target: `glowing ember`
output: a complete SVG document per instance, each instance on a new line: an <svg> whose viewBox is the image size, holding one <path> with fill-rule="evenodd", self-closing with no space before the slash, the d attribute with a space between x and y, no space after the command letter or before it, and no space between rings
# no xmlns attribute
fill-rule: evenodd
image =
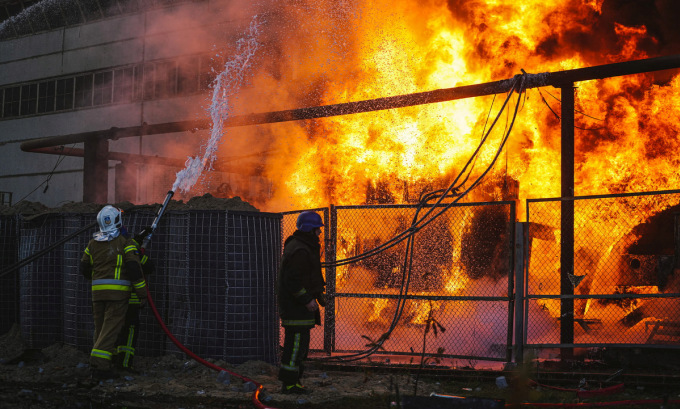
<svg viewBox="0 0 680 409"><path fill-rule="evenodd" d="M458 0L421 2L413 0L376 0L368 1L321 1L297 6L276 2L273 18L263 27L265 46L250 88L242 90L234 104L235 115L364 100L512 78L523 69L530 73L550 72L670 54L680 32L671 10L656 10L660 19L651 21L638 2L593 0L573 1ZM255 165L240 169L245 175L270 179L272 191L255 197L237 189L232 193L250 198L258 208L273 211L371 203L414 203L422 193L447 186L471 156L505 96L501 95L308 121L239 128L218 149L217 158L265 151ZM652 191L679 187L680 76L673 72L620 77L576 83L575 195ZM518 220L526 220L524 201L529 198L560 197L560 89L530 89L520 102L520 113L500 162L466 201L517 200ZM607 202L588 215L589 234L576 238L575 274L584 277L575 287L575 294L589 294L613 283L610 266L628 248L631 228L676 203L660 199L643 205L623 199ZM483 220L514 222L507 215L480 212L461 222L448 220L438 239L442 261L420 270L437 278L432 290L444 290L449 294L459 294L482 278L497 279L505 274L497 260L512 257L488 246L489 261L475 271L477 241L455 232L470 231ZM547 255L541 264L547 272L531 290L535 294L560 294L559 256L554 253L561 239L559 213L543 227L550 233L531 243L530 254ZM337 269L337 288L350 285L353 272L361 270L380 291L390 292L398 273L395 261L385 259L353 270L346 266ZM338 226L338 259L366 251L366 238L383 242L388 238L356 226ZM515 107L510 105L474 164L471 181L488 167ZM409 301L407 313L412 323L423 323L431 307ZM539 300L533 306L554 319L560 316L560 300ZM368 322L378 322L392 303L378 299L370 307ZM580 318L602 313L593 304L575 301L575 314ZM391 233L397 231L395 218L381 221ZM495 240L509 240L508 232L493 232Z"/></svg>

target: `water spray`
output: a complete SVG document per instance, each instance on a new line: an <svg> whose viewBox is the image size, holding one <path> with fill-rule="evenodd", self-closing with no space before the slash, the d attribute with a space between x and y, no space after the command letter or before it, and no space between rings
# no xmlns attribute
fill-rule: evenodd
<svg viewBox="0 0 680 409"><path fill-rule="evenodd" d="M148 235L143 238L142 248L146 248L148 245L154 232L158 225L158 223L164 212L170 200L174 196L174 191L170 190L167 194L165 199L154 220L151 226L151 231Z"/></svg>

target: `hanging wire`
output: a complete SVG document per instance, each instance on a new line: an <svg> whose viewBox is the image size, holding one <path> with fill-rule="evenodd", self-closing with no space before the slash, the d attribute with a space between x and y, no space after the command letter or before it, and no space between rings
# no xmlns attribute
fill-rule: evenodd
<svg viewBox="0 0 680 409"><path fill-rule="evenodd" d="M63 152L64 152L64 148L62 145L62 152L59 156L53 168L50 172L45 180L39 184L31 191L22 198L15 202L15 204L9 207L12 207L24 200L33 193L41 187L45 185L43 192L44 194L48 190L50 181L59 165L62 163L66 156ZM69 152L75 147L75 143L69 148Z"/></svg>
<svg viewBox="0 0 680 409"><path fill-rule="evenodd" d="M432 206L428 211L409 228L396 235L391 239L368 251L358 255L335 261L331 263L323 263L323 267L340 266L359 261L377 254L395 246L431 222L431 220L425 221L427 218L444 199L450 197L449 193L454 192L458 198L449 204L449 205L444 211L457 202L469 192L473 187L477 185L488 172L491 168L487 168L471 187L465 190L463 194L458 194L457 190L463 186L458 183L459 179L465 174L491 133L508 103L514 91L523 92L523 87L524 77L520 75L515 77L510 91L508 95L490 127L480 142L478 146L454 180L442 193L438 200ZM492 167L498 157L498 153L491 164ZM519 107L519 103L515 110L515 115ZM512 128L506 132L506 138L509 133Z"/></svg>
<svg viewBox="0 0 680 409"><path fill-rule="evenodd" d="M316 358L320 361L336 361L349 362L363 359L377 352L389 338L400 320L406 303L413 264L413 255L415 239L415 233L437 218L460 200L475 187L476 187L492 168L503 150L515 122L524 90L524 74L513 83L509 94L489 130L482 139L478 147L456 178L447 189L442 189L421 195L420 200L413 218L410 228L401 233L404 237L396 242L398 236L378 247L383 247L379 252L372 250L350 259L357 261L366 258L368 253L372 255L384 251L402 241L407 239L401 280L400 291L397 298L397 307L387 330L376 341L371 344L369 349L355 353L332 357ZM455 184L464 173L467 167L473 162L507 104L512 94L516 89L519 95L509 128L505 130L502 140L492 161L481 175L477 177L473 184L459 195L454 188L462 186ZM447 204L443 209L428 219L427 216L446 198L453 198L452 202ZM419 213L429 202L437 198L425 215L419 218ZM339 260L343 264L325 263L325 266L349 264L349 259ZM388 246L384 245L392 240L396 240Z"/></svg>
<svg viewBox="0 0 680 409"><path fill-rule="evenodd" d="M558 120L559 121L561 121L561 117L556 113L547 101L543 96L540 88L537 88L542 99L545 104L555 116ZM575 125L574 124L574 128L575 128L588 131L592 131L601 129L605 128L604 126L600 127L592 128L586 128ZM575 109L575 111L580 113L595 120L604 121L601 119L593 117ZM561 103L561 101L547 91L546 92Z"/></svg>

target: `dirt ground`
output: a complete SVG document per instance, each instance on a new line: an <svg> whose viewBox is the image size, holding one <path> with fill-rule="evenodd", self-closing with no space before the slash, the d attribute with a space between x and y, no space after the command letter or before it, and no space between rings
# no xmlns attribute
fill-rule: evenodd
<svg viewBox="0 0 680 409"><path fill-rule="evenodd" d="M17 326L0 338L0 408L123 408L253 408L253 386L233 376L227 376L183 356L168 355L154 358L138 357L136 363L137 374L124 373L117 379L95 382L89 378L88 354L68 345L54 344L41 350L26 349ZM278 367L259 361L250 361L237 366L221 361L209 360L209 362L262 384L265 389L260 400L267 406L283 408L290 407L332 407L347 398L369 402L373 399L384 399L398 382L402 389L413 388L413 377L407 374L386 376L346 371L326 371L311 363L303 381L310 390L308 395L285 395L280 393L280 384L277 379ZM441 390L441 385L429 381L419 380L420 390L427 394Z"/></svg>

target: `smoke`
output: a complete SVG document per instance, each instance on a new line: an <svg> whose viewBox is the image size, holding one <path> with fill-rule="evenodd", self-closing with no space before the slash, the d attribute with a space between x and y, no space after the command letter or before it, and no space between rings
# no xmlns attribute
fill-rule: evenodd
<svg viewBox="0 0 680 409"><path fill-rule="evenodd" d="M218 74L213 84L212 101L209 110L212 122L211 133L208 143L204 147L204 151L202 156L191 157L187 160L185 169L177 173L177 178L171 189L173 191L180 189L185 192L191 189L205 169L210 169L215 157L218 146L223 136L224 128L224 121L229 117L231 110L231 99L239 90L248 75L259 45L257 39L261 25L255 15L244 37L238 41L235 54L225 65L223 71Z"/></svg>

